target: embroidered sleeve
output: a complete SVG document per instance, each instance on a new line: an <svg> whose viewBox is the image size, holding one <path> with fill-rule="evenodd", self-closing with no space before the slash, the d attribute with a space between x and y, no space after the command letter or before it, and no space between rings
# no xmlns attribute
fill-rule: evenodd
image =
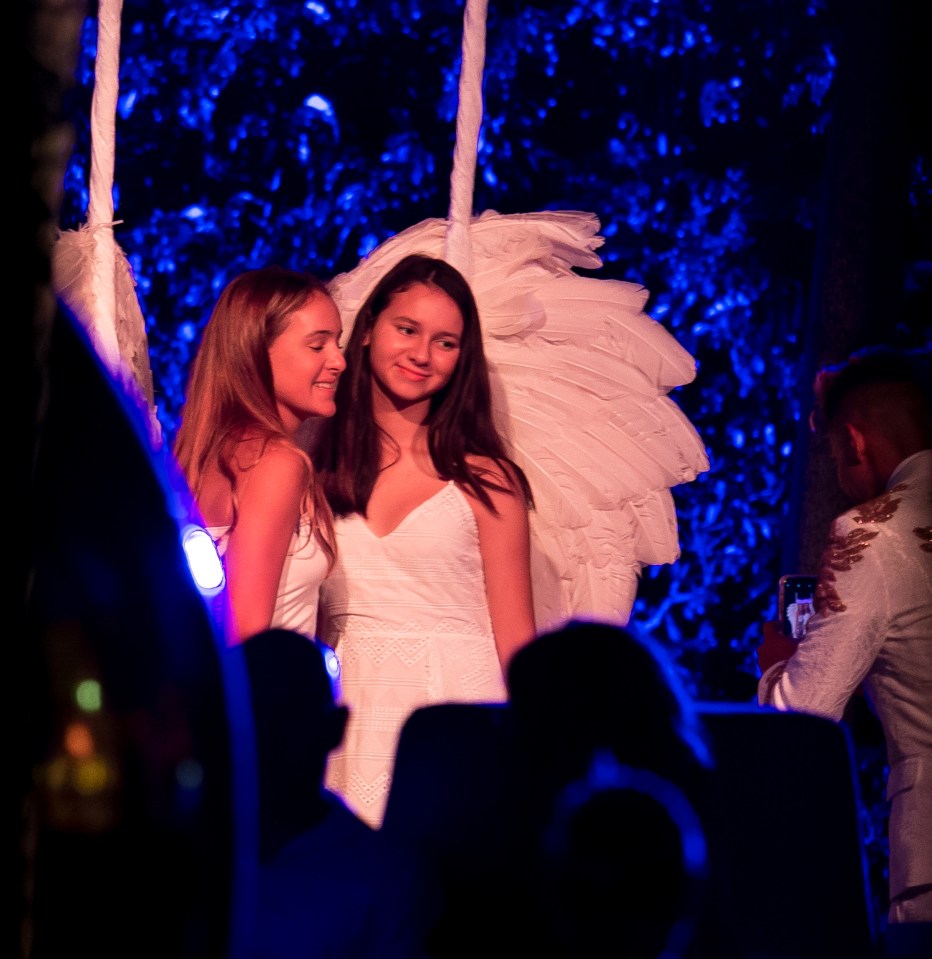
<svg viewBox="0 0 932 959"><path fill-rule="evenodd" d="M815 613L809 621L806 636L793 656L786 663L774 665L760 680L759 702L781 708L815 713L837 720L841 718L849 698L868 673L885 639L890 616L888 577L896 576L896 563L891 562L887 524L896 513L900 501L897 487L880 497L844 514L833 523L829 542L821 560L817 590L814 601Z"/></svg>
<svg viewBox="0 0 932 959"><path fill-rule="evenodd" d="M913 533L919 540L920 544L919 549L925 552L932 552L932 526L928 527L917 527L913 529Z"/></svg>

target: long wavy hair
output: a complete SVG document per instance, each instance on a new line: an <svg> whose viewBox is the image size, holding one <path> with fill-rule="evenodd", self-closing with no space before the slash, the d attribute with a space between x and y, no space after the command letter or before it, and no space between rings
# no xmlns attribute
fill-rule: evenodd
<svg viewBox="0 0 932 959"><path fill-rule="evenodd" d="M357 512L364 515L380 470L384 433L376 423L373 411L372 371L366 337L394 296L419 283L446 293L456 304L464 318L460 355L450 381L431 398L427 422L429 454L440 478L453 481L471 491L489 509L495 510L488 490L509 491L486 470L472 466L466 459L471 455L491 457L504 471L513 475L529 508L534 508L531 487L522 469L511 459L493 418L490 382L476 300L464 276L445 261L422 254L410 254L401 260L378 281L358 312L344 354L348 366L338 383L336 397L337 414L322 425L313 456L334 515L341 516Z"/></svg>
<svg viewBox="0 0 932 959"><path fill-rule="evenodd" d="M277 410L269 348L287 326L290 316L315 296L331 297L324 282L313 275L273 266L242 272L224 288L206 325L188 378L181 422L172 450L196 501L205 472L214 464L231 485L233 504L233 527L239 516L237 472L232 464L239 444L247 440L261 440L259 457L274 442L294 449L306 463L308 483L300 518L310 517L311 531L332 564L335 558L334 519L307 452L289 435Z"/></svg>

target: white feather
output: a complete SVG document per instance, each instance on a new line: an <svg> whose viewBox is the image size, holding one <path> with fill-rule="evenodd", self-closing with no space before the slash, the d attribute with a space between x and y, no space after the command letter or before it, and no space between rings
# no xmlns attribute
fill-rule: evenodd
<svg viewBox="0 0 932 959"><path fill-rule="evenodd" d="M695 360L664 327L644 312L649 292L636 283L579 276L574 268L596 269L603 263L595 251L603 244L596 215L572 210L504 215L490 210L470 221L471 285L477 299L491 375L495 416L516 461L526 471L538 506L531 516L532 569L538 630L553 628L572 616L593 616L628 623L643 566L675 562L680 552L672 486L691 481L710 467L700 435L667 393L695 379ZM383 274L408 253L420 252L443 258L448 220L428 219L390 238L350 271L336 277L330 285L348 332L362 302Z"/></svg>
<svg viewBox="0 0 932 959"><path fill-rule="evenodd" d="M111 354L106 344L113 339L119 354L107 364L111 374L142 413L147 423L151 440L157 448L161 443L161 431L154 404L154 391L145 320L136 295L136 283L132 268L123 251L112 237L112 224L93 227L85 224L76 230L61 231L52 247L51 254L52 285L57 295L85 328L94 347L103 360ZM100 292L104 285L113 294L112 317L103 309ZM100 257L100 242L108 244L108 257ZM112 275L97 277L107 266L112 267Z"/></svg>

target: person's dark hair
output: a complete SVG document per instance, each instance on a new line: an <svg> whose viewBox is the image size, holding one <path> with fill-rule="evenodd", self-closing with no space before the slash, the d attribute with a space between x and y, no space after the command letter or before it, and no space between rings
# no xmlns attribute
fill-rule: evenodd
<svg viewBox="0 0 932 959"><path fill-rule="evenodd" d="M903 409L919 410L930 403L928 362L919 355L883 345L877 345L864 348L854 353L843 363L829 364L820 369L816 376L814 387L816 406L811 422L814 428L829 427L848 409L851 396L863 397L869 392L872 396L892 398Z"/></svg>
<svg viewBox="0 0 932 959"><path fill-rule="evenodd" d="M560 956L590 955L600 952L608 937L617 936L631 959L686 956L700 917L708 874L707 844L701 822L691 803L677 785L651 772L622 764L609 752L599 752L584 777L569 784L558 796L553 815L541 836L540 867L535 878L545 921L556 939Z"/></svg>
<svg viewBox="0 0 932 959"><path fill-rule="evenodd" d="M253 635L233 652L242 652L249 687L255 735L256 775L259 805L259 860L265 862L274 857L288 840L319 822L324 814L322 799L327 756L342 743L349 709L339 702L336 657L331 648L315 638L286 628L273 627Z"/></svg>
<svg viewBox="0 0 932 959"><path fill-rule="evenodd" d="M332 650L320 641L287 628L271 627L255 635L242 645L249 679L252 699L257 709L259 723L271 733L266 739L273 740L284 730L291 729L305 738L311 735L321 715L332 710L337 700L336 679L329 664L333 659Z"/></svg>
<svg viewBox="0 0 932 959"><path fill-rule="evenodd" d="M564 783L583 776L597 750L609 750L622 763L651 770L680 784L696 782L713 765L706 732L691 697L687 694L672 658L656 643L615 623L574 619L559 628L541 634L516 652L508 665L507 680L509 699L518 732L532 761Z"/></svg>
<svg viewBox="0 0 932 959"><path fill-rule="evenodd" d="M347 368L339 380L336 396L337 414L321 426L313 458L333 512L338 516L358 512L365 515L369 498L381 468L381 437L372 412L372 376L366 337L394 296L419 283L442 291L455 302L463 317L460 357L449 383L431 399L428 427L428 447L439 476L465 486L489 508L493 508L487 489L502 491L506 489L485 472L468 464L467 455L490 456L506 473L513 476L529 506L533 506L532 491L524 473L510 457L494 421L489 377L476 301L467 281L455 268L442 260L418 253L403 257L376 285L357 313L345 352Z"/></svg>

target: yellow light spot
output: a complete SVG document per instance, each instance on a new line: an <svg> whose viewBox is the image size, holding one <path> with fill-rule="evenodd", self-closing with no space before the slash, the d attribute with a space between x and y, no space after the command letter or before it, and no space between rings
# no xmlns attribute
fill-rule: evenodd
<svg viewBox="0 0 932 959"><path fill-rule="evenodd" d="M74 785L79 792L85 795L92 795L100 792L105 789L110 779L108 765L105 759L100 756L80 761L74 772Z"/></svg>

